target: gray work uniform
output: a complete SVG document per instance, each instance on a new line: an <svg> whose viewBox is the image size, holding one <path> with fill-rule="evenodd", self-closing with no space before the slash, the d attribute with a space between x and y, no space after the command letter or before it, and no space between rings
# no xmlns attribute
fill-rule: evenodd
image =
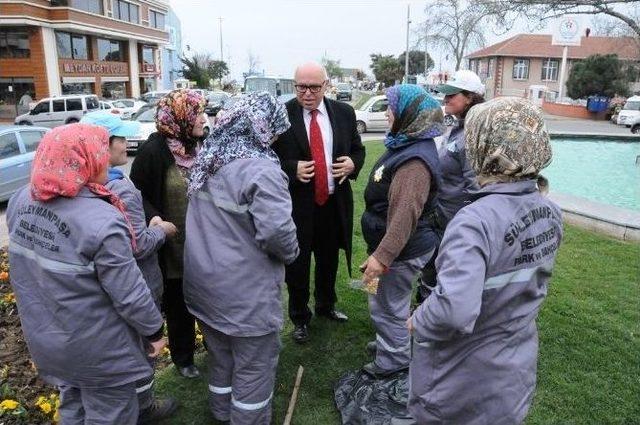
<svg viewBox="0 0 640 425"><path fill-rule="evenodd" d="M60 386L65 409L70 406L79 415L89 418L96 416L92 409L102 404L100 389L108 389L112 411L99 424L133 424L137 421L138 407L133 383L151 373L141 336L155 335L161 328L163 321L133 257L130 235L123 216L117 209L84 187L75 198L59 197L46 203L32 200L29 186L25 186L10 200L7 210L7 220L10 238L9 257L11 269L11 283L14 289L22 327L31 356L42 378L51 384ZM70 410L63 410L63 424Z"/></svg>
<svg viewBox="0 0 640 425"><path fill-rule="evenodd" d="M281 293L285 270L284 265L293 262L299 252L295 226L291 216L291 204L287 177L276 163L263 159L238 159L222 167L198 192L191 195L187 212L184 264L184 296L188 308L201 324L212 362L209 384L212 411L217 420L230 420L232 424L266 424L270 422L272 396L279 349L278 332L282 329L283 319Z"/></svg>
<svg viewBox="0 0 640 425"><path fill-rule="evenodd" d="M536 317L546 294L562 233L561 211L554 203L539 193L534 179L519 182L490 184L481 189L476 201L460 210L447 227L436 264L438 272L436 288L412 316L414 342L410 373L409 411L419 424L517 424L524 420L535 391L538 343Z"/></svg>
<svg viewBox="0 0 640 425"><path fill-rule="evenodd" d="M439 151L440 164L442 175L442 181L438 192L439 212L444 224L451 220L456 213L464 206L470 195L478 191L479 187L477 182L475 173L466 158L465 137L464 127L455 127L450 132L447 140Z"/></svg>
<svg viewBox="0 0 640 425"><path fill-rule="evenodd" d="M128 178L111 179L105 186L119 197L125 203L127 216L136 236L136 249L134 253L134 257L157 306L159 309L161 303L163 288L162 274L158 262L157 252L164 243L166 236L163 230L158 226L148 227L146 221L141 193ZM146 409L152 404L154 397L154 372L136 383L136 391L140 410ZM155 358L148 358L151 367L155 368Z"/></svg>

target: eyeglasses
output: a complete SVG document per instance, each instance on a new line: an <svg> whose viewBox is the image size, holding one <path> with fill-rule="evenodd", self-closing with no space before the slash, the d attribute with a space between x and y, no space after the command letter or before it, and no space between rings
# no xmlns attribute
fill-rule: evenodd
<svg viewBox="0 0 640 425"><path fill-rule="evenodd" d="M323 88L324 84L324 82L320 85L305 85L297 84L294 86L297 92L302 94L306 92L308 90L312 93L318 93Z"/></svg>

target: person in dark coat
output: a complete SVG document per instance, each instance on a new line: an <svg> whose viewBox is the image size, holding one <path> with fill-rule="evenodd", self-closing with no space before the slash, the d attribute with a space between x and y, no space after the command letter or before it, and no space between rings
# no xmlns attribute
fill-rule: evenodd
<svg viewBox="0 0 640 425"><path fill-rule="evenodd" d="M345 251L349 272L351 268L353 214L353 196L349 181L356 179L364 163L365 151L356 128L355 112L350 105L328 99L324 96L328 81L326 70L316 62L299 66L295 73L295 83L297 98L286 103L291 128L274 143L273 148L280 159L282 168L289 178L289 186L293 207L292 215L297 228L297 236L300 248L300 254L296 261L286 267L286 281L289 293L289 315L295 326L293 334L294 342L303 343L309 339L308 327L312 314L308 306L310 295L310 266L312 252L315 260L314 281L315 314L337 321L346 321L348 317L334 308L337 301L335 286L340 248Z"/></svg>
<svg viewBox="0 0 640 425"><path fill-rule="evenodd" d="M183 256L185 232L185 221L187 205L187 188L191 168L195 162L198 147L204 133L203 127L206 121L204 114L205 99L195 91L183 89L172 91L159 101L156 119L157 132L151 134L145 144L140 148L131 168L130 178L142 195L147 222L157 216L176 225L178 232L176 236L166 242L159 252L159 263L162 271L164 288L162 304L166 317L170 351L172 360L181 375L190 378L199 377L199 372L194 363L195 337L195 320L185 306L183 292Z"/></svg>

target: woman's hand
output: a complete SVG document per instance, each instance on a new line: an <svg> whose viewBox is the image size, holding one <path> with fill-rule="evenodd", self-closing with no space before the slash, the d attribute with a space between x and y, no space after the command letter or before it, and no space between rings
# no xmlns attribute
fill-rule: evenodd
<svg viewBox="0 0 640 425"><path fill-rule="evenodd" d="M377 278L385 272L386 268L383 264L378 261L374 256L370 255L364 263L360 267L360 269L363 273L365 281L369 281L373 280Z"/></svg>

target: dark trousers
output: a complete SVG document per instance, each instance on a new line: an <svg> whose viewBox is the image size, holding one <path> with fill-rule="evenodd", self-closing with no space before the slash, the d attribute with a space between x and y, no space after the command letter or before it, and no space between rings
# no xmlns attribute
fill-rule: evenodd
<svg viewBox="0 0 640 425"><path fill-rule="evenodd" d="M310 296L310 278L311 256L313 252L315 263L314 278L315 286L314 293L316 314L333 310L337 299L335 288L339 255L339 241L340 237L339 222L334 196L332 194L324 206L315 205L313 216L313 225L311 237L299 238L300 253L296 260L286 268L286 279L289 295L289 316L294 324L308 324L312 316L308 304Z"/></svg>
<svg viewBox="0 0 640 425"><path fill-rule="evenodd" d="M163 307L166 317L168 338L168 342L172 360L175 365L179 367L185 367L194 364L195 336L195 319L187 310L184 300L182 279L169 279L164 282Z"/></svg>

